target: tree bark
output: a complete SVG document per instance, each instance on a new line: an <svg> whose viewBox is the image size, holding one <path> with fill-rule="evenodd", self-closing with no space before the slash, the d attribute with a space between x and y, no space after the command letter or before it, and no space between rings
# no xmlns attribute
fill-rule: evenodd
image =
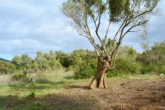
<svg viewBox="0 0 165 110"><path fill-rule="evenodd" d="M99 56L98 59L97 67L97 71L89 86L91 89L96 88L107 88L106 79L107 73L109 69L112 69L110 67L111 61L109 57L105 57Z"/></svg>

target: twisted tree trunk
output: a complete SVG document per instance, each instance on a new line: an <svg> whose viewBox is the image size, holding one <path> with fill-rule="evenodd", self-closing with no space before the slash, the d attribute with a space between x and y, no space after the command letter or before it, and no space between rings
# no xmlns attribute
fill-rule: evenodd
<svg viewBox="0 0 165 110"><path fill-rule="evenodd" d="M111 63L110 57L105 57L99 56L98 59L97 67L97 71L89 86L91 89L96 88L107 88L106 79L107 74L108 70L113 69L110 67Z"/></svg>

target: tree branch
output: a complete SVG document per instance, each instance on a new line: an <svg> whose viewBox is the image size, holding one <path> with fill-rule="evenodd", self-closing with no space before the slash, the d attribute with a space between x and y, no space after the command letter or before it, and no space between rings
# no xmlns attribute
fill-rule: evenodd
<svg viewBox="0 0 165 110"><path fill-rule="evenodd" d="M101 16L102 15L101 10L101 3L99 8L98 15L98 24L96 26L96 30L95 31L96 35L98 38L103 48L103 50L107 57L107 53L105 49L105 46L98 33L99 27L100 29Z"/></svg>
<svg viewBox="0 0 165 110"><path fill-rule="evenodd" d="M149 13L157 6L158 2L156 2L154 6L149 10L145 11L142 13L141 13L135 17L135 19L141 16L147 14L145 13Z"/></svg>
<svg viewBox="0 0 165 110"><path fill-rule="evenodd" d="M130 33L130 30L136 27L147 23L149 20L144 20L146 21L142 21L135 25L134 25L127 30L122 36L122 39L129 31Z"/></svg>
<svg viewBox="0 0 165 110"><path fill-rule="evenodd" d="M104 45L106 42L105 43L106 40L108 35L109 29L111 22L111 21L110 19L107 29L104 40Z"/></svg>

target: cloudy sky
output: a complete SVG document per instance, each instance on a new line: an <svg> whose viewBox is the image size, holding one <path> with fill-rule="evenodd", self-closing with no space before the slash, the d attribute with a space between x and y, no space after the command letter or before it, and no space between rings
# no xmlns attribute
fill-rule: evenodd
<svg viewBox="0 0 165 110"><path fill-rule="evenodd" d="M37 51L48 52L51 50L55 51L56 50L61 50L65 52L70 52L74 50L79 48L88 49L93 49L92 45L89 43L88 39L78 35L72 28L66 26L67 18L60 12L59 7L62 3L67 0L0 0L0 58L4 58L10 60L16 55L28 54L30 56L34 57ZM149 24L149 29L148 40L151 44L154 42L160 42L165 40L164 32L165 30L165 0L162 0L159 5L161 12L161 16L156 18L152 18ZM134 47L138 52L142 51L140 44L142 41L140 34L134 33L126 36L123 42L123 45L129 45ZM116 28L115 26L112 26L111 29ZM113 33L113 31L110 32Z"/></svg>

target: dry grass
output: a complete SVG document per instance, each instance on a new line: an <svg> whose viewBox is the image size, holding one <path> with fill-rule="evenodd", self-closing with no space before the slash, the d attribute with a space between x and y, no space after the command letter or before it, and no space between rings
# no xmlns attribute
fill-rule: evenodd
<svg viewBox="0 0 165 110"><path fill-rule="evenodd" d="M0 78L0 84L4 84L12 82L11 77L10 75L1 75Z"/></svg>

